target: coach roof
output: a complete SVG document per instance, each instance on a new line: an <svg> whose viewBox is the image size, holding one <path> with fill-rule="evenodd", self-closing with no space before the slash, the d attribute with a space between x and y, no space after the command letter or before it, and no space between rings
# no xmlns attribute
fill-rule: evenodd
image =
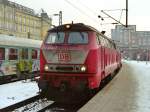
<svg viewBox="0 0 150 112"><path fill-rule="evenodd" d="M11 36L0 34L0 46L5 46L20 47L25 47L30 48L28 47L35 48L40 48L40 45L41 47L42 41L40 40L36 40L32 39L24 38L19 37Z"/></svg>

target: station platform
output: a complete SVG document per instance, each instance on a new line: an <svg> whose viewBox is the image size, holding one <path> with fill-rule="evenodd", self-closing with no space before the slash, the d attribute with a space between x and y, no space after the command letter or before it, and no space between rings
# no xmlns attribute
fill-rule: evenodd
<svg viewBox="0 0 150 112"><path fill-rule="evenodd" d="M127 62L123 62L123 66L120 72L98 93L77 112L150 112L150 80L150 64L148 65L143 64L136 62L131 62L125 61Z"/></svg>

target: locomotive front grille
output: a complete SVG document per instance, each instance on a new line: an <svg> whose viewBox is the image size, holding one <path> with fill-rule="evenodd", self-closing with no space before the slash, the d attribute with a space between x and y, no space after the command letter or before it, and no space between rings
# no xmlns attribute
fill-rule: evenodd
<svg viewBox="0 0 150 112"><path fill-rule="evenodd" d="M78 72L82 72L80 71L81 65L48 65L48 70L46 71L53 72L73 72L71 73L76 72L74 73Z"/></svg>
<svg viewBox="0 0 150 112"><path fill-rule="evenodd" d="M56 70L59 71L70 71L70 72L74 70L74 68L73 67L69 67L60 66L56 67Z"/></svg>

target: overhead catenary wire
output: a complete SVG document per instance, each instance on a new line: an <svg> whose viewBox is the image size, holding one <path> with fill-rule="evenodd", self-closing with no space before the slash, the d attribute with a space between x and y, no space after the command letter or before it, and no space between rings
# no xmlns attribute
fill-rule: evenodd
<svg viewBox="0 0 150 112"><path fill-rule="evenodd" d="M123 13L123 9L122 9L119 21L121 21L122 13Z"/></svg>
<svg viewBox="0 0 150 112"><path fill-rule="evenodd" d="M87 18L86 19L89 19L92 20L92 22L96 23L96 26L100 22L98 21L97 15L100 15L87 6L89 7L82 3L81 2L77 2L80 3L80 5L82 5L82 7L85 7L88 11L85 11L77 6L77 5L74 5L75 4L70 1L70 0L64 0L68 4L77 10L83 15L89 18ZM90 11L91 13L94 14L94 17L96 17L96 18L93 18L93 17L86 13ZM117 10L121 10L121 9L108 10L108 11L117 11ZM102 27L103 26L103 23L100 24L102 26L99 28L104 29ZM109 17L104 17L104 18L109 18ZM110 23L110 24L112 24ZM124 9L123 9L124 10ZM96 16L95 16L96 15ZM97 18L97 19L96 18ZM104 23L105 24L105 23Z"/></svg>
<svg viewBox="0 0 150 112"><path fill-rule="evenodd" d="M116 11L125 10L127 9L111 9L107 10L102 10L105 11Z"/></svg>
<svg viewBox="0 0 150 112"><path fill-rule="evenodd" d="M83 6L88 10L95 15L98 15L98 13L97 13L89 7L81 2L79 3L83 5L81 6Z"/></svg>
<svg viewBox="0 0 150 112"><path fill-rule="evenodd" d="M94 22L98 21L97 20L93 18L84 11L82 10L78 7L72 3L68 0L63 0L66 2L70 5L81 13L86 16L91 20Z"/></svg>
<svg viewBox="0 0 150 112"><path fill-rule="evenodd" d="M126 9L111 9L109 10L102 10L104 11L108 11L106 12L113 11L121 11L120 18L119 17L119 22L120 22L122 17L123 11L126 11Z"/></svg>

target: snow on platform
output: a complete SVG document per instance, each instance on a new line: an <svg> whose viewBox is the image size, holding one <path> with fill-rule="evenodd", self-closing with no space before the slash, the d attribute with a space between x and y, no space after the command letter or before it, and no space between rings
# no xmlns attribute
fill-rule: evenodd
<svg viewBox="0 0 150 112"><path fill-rule="evenodd" d="M123 66L121 70L108 85L104 88L98 93L85 105L78 111L80 112L150 112L150 68L150 62L146 63L147 62L128 61L123 61Z"/></svg>
<svg viewBox="0 0 150 112"><path fill-rule="evenodd" d="M4 108L8 106L19 102L32 97L36 95L37 95L37 94L39 90L38 89L37 83L36 82L32 82L28 80L27 82L21 81L11 83L7 84L0 85L0 109Z"/></svg>

